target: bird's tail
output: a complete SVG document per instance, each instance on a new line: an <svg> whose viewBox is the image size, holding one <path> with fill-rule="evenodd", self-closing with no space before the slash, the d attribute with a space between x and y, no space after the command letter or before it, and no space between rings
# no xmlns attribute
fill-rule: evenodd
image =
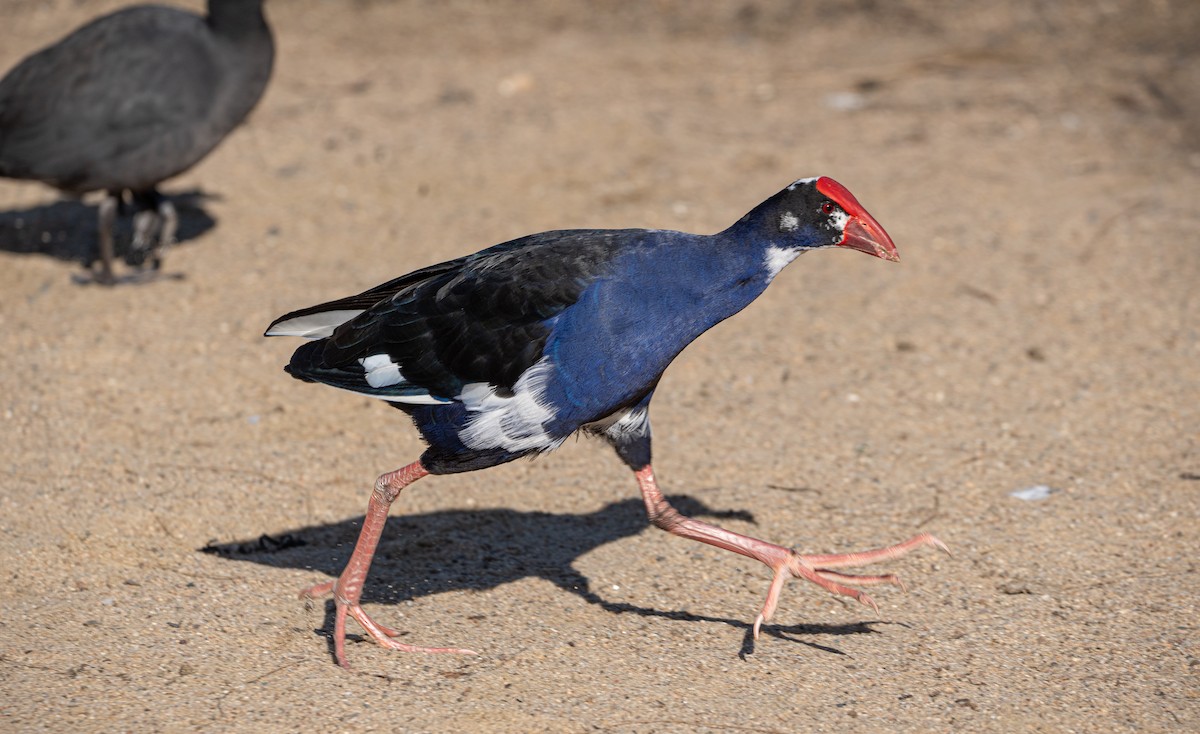
<svg viewBox="0 0 1200 734"><path fill-rule="evenodd" d="M289 362L284 368L285 372L297 379L307 382L319 382L313 375L321 362L320 355L324 345L322 340L304 343L295 350Z"/></svg>

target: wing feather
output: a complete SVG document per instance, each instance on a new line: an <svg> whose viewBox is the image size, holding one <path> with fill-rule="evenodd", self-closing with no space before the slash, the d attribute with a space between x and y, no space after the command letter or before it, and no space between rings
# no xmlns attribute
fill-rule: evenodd
<svg viewBox="0 0 1200 734"><path fill-rule="evenodd" d="M265 334L303 336L317 340L297 350L287 370L296 377L395 402L442 402L458 398L466 385L481 383L508 391L540 358L557 316L575 304L590 284L611 274L614 257L639 238L630 230L572 230L542 233L505 243L466 257L421 269L356 295L289 313L272 323ZM376 387L367 382L368 371L375 373Z"/></svg>

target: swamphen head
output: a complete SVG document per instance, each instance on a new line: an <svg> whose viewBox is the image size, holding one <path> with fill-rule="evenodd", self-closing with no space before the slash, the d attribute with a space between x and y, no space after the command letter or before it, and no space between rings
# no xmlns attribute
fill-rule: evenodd
<svg viewBox="0 0 1200 734"><path fill-rule="evenodd" d="M729 233L758 242L767 243L767 264L772 277L800 254L808 250L834 246L847 247L891 261L898 261L899 257L893 241L883 228L844 186L829 177L816 177L797 181L753 209L730 228Z"/></svg>

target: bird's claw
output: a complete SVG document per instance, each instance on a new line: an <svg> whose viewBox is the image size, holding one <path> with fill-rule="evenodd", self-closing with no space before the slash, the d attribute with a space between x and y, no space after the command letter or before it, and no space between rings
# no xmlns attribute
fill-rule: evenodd
<svg viewBox="0 0 1200 734"><path fill-rule="evenodd" d="M337 579L333 579L301 590L297 596L301 599L309 600L319 598L332 592Z"/></svg>
<svg viewBox="0 0 1200 734"><path fill-rule="evenodd" d="M391 639L406 633L380 624L371 619L357 601L349 600L336 591L337 578L303 589L299 594L300 599L311 600L333 592L336 614L333 634L334 654L337 664L346 669L350 669L345 654L346 620L348 616L354 619L373 640L385 648L406 652L463 654L472 655L479 654L472 650L461 648L450 648L426 647L404 644Z"/></svg>
<svg viewBox="0 0 1200 734"><path fill-rule="evenodd" d="M879 607L872 597L865 592L850 585L868 586L890 584L908 590L902 580L896 574L872 575L859 575L842 573L834 568L852 568L898 558L922 546L929 546L950 554L949 548L932 534L922 533L894 546L857 553L804 555L791 551L774 569L774 575L761 611L753 625L753 637L758 640L762 624L770 620L778 605L780 594L785 583L790 578L804 578L837 595L850 597L869 607L879 614Z"/></svg>
<svg viewBox="0 0 1200 734"><path fill-rule="evenodd" d="M111 269L104 267L99 268L101 269L89 268L90 274L91 282L100 285L110 287L116 285L117 281Z"/></svg>

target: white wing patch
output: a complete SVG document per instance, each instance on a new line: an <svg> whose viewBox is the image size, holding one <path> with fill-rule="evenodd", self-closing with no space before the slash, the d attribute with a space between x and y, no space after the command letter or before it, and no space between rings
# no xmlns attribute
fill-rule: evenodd
<svg viewBox="0 0 1200 734"><path fill-rule="evenodd" d="M764 264L768 272L767 280L770 281L774 279L782 269L798 257L803 252L803 248L798 247L788 248L784 248L776 246L772 246L767 249Z"/></svg>
<svg viewBox="0 0 1200 734"><path fill-rule="evenodd" d="M337 327L362 313L362 310L335 310L305 315L274 324L266 333L265 336L293 336L311 339L318 339L330 336Z"/></svg>
<svg viewBox="0 0 1200 734"><path fill-rule="evenodd" d="M365 380L371 388L380 389L407 382L398 365L392 361L389 355L381 353L358 360L365 372ZM410 395L401 395L381 394L338 385L331 386L355 394L396 403L423 405L442 405L453 401L433 396L423 391ZM414 390L422 389L413 385Z"/></svg>
<svg viewBox="0 0 1200 734"><path fill-rule="evenodd" d="M544 428L545 424L554 418L554 410L543 402L545 383L554 365L545 357L523 374L513 387L511 395L500 396L494 387L486 383L472 383L465 386L458 398L473 415L458 436L464 445L471 449L482 450L500 448L512 452L535 450L547 451L557 447L564 439L551 437Z"/></svg>
<svg viewBox="0 0 1200 734"><path fill-rule="evenodd" d="M405 381L398 364L394 363L388 354L376 354L359 360L365 372L365 379L372 388L381 388L399 384Z"/></svg>

